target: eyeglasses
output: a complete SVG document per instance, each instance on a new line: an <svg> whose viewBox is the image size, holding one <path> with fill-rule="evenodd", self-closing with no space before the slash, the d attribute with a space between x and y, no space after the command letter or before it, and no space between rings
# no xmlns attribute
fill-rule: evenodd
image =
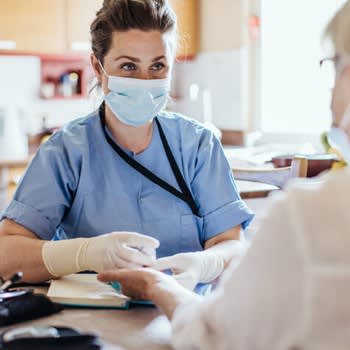
<svg viewBox="0 0 350 350"><path fill-rule="evenodd" d="M323 59L319 62L323 78L324 81L326 86L333 88L336 76L336 73L339 62L339 56L335 55L337 56L323 58Z"/></svg>
<svg viewBox="0 0 350 350"><path fill-rule="evenodd" d="M323 64L327 64L328 62L332 63L334 67L336 67L339 61L339 57L338 55L334 55L336 56L328 57L321 59L319 63L321 68L325 65Z"/></svg>

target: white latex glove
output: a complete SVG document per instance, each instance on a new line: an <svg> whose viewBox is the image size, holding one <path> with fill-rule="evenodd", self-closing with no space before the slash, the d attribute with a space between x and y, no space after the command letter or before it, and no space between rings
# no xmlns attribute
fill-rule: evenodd
<svg viewBox="0 0 350 350"><path fill-rule="evenodd" d="M208 283L216 279L224 270L224 260L216 254L209 251L203 251L199 252L182 253L172 256L158 259L152 266L154 268L160 271L170 269L174 272L174 277L178 282L189 290L193 290L198 283Z"/></svg>
<svg viewBox="0 0 350 350"><path fill-rule="evenodd" d="M121 268L130 268L146 266L151 266L155 261L156 254L155 250L159 245L159 241L151 237L132 232L115 232L90 238L80 238L67 240L46 242L43 246L42 251L42 257L45 265L50 274L57 277L86 270L90 270L98 272L108 269Z"/></svg>

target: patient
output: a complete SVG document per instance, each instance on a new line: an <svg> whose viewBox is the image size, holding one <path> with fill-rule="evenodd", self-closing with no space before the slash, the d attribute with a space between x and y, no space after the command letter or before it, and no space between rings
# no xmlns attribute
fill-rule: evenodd
<svg viewBox="0 0 350 350"><path fill-rule="evenodd" d="M133 297L153 300L173 323L173 345L177 349L347 349L350 343L350 221L349 208L350 186L350 170L346 168L331 173L321 181L316 179L310 183L300 180L292 185L286 193L275 196L270 212L263 222L247 253L238 266L231 265L223 277L221 284L213 294L204 299L185 289L172 278L155 270L147 269L111 271L100 273L99 278L104 281L117 280L122 284L124 292ZM347 116L350 112L350 2L349 0L328 25L326 33L334 45L334 55L331 59L334 63L336 74L332 101L333 123L334 131L331 136L342 145L345 154L350 152L350 128Z"/></svg>

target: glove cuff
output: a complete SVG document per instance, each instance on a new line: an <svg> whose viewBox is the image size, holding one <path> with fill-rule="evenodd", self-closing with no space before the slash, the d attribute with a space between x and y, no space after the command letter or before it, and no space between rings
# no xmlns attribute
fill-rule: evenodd
<svg viewBox="0 0 350 350"><path fill-rule="evenodd" d="M79 259L81 252L86 244L88 240L87 238L78 238L76 239L65 240L59 241L48 241L43 244L41 253L44 264L49 273L53 276L58 277L78 272L87 268L82 264L80 260L84 261L87 259Z"/></svg>
<svg viewBox="0 0 350 350"><path fill-rule="evenodd" d="M203 255L201 270L199 282L204 283L208 283L214 280L218 277L220 276L224 269L224 259L216 254L208 251L204 252L199 253L205 255L204 257Z"/></svg>

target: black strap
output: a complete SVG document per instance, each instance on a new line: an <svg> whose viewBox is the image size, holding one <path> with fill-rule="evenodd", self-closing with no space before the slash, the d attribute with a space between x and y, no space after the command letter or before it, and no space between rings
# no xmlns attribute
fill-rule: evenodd
<svg viewBox="0 0 350 350"><path fill-rule="evenodd" d="M162 143L168 159L169 163L176 178L178 184L182 192L188 199L188 201L186 201L191 208L192 212L196 215L199 216L198 209L193 198L191 193L182 175L174 157L172 153L169 145L166 138L163 130L159 121L157 117L156 116L155 120L157 124Z"/></svg>
<svg viewBox="0 0 350 350"><path fill-rule="evenodd" d="M155 118L163 146L165 150L169 162L178 184L182 192L179 191L171 185L157 176L134 159L121 149L108 134L106 130L104 103L100 106L100 116L101 124L106 140L114 150L123 160L140 173L154 183L185 202L189 205L194 215L199 216L199 212L191 193L178 167L159 121L157 118Z"/></svg>

